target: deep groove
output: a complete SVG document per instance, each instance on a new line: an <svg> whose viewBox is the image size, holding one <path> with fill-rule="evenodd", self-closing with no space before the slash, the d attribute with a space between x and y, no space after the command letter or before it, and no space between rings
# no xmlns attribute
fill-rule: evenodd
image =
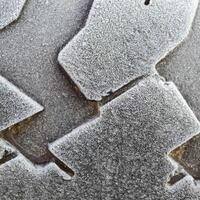
<svg viewBox="0 0 200 200"><path fill-rule="evenodd" d="M100 102L100 106L102 106L113 100L127 91L136 85L141 81L151 75L144 75L142 76L141 76L131 81L125 85L123 86L119 89L114 92L109 92L111 93L107 96L103 97L101 101Z"/></svg>
<svg viewBox="0 0 200 200"><path fill-rule="evenodd" d="M1 165L15 158L16 156L17 158L17 154L15 152L9 153L6 149L3 156L0 160L0 165Z"/></svg>
<svg viewBox="0 0 200 200"><path fill-rule="evenodd" d="M74 172L71 168L70 168L64 163L56 157L47 149L47 151L43 158L37 159L39 158L34 157L34 156L27 153L17 144L16 143L12 137L13 136L4 135L4 137L2 137L12 145L16 147L23 155L25 157L31 162L33 166L36 165L46 167L44 166L50 163L50 162L54 162L59 168L70 176L73 177L75 173ZM2 164L16 157L18 155L14 153L11 154L6 155L0 160L0 164ZM48 157L48 162L47 160Z"/></svg>
<svg viewBox="0 0 200 200"><path fill-rule="evenodd" d="M187 174L182 172L175 174L170 177L169 178L167 182L168 185L171 186L172 186L184 178Z"/></svg>
<svg viewBox="0 0 200 200"><path fill-rule="evenodd" d="M200 145L199 144L198 142L200 138L200 134L198 133L183 143L179 145L169 152L168 156L181 166L182 168L196 180L200 180L200 173L199 162L199 158L197 157L195 157L191 159L191 160L186 157L189 155L191 158L191 155L187 153L193 148L196 149L191 153L195 155L199 153L199 148L196 148ZM195 162L193 159L195 158Z"/></svg>
<svg viewBox="0 0 200 200"><path fill-rule="evenodd" d="M51 153L52 159L52 160L59 168L70 176L73 177L75 174L75 172L62 161L55 156L49 151L50 155Z"/></svg>
<svg viewBox="0 0 200 200"><path fill-rule="evenodd" d="M144 5L146 5L146 6L150 4L150 0L145 0Z"/></svg>
<svg viewBox="0 0 200 200"><path fill-rule="evenodd" d="M19 152L23 154L23 156L24 156L31 162L32 162L37 165L43 165L48 163L47 159L48 160L50 160L51 159L48 154L45 154L43 159L43 157L39 158L39 159L32 155L24 151L22 147L18 144L15 141L12 135L10 134L4 134L3 136L3 140L4 139L17 149Z"/></svg>

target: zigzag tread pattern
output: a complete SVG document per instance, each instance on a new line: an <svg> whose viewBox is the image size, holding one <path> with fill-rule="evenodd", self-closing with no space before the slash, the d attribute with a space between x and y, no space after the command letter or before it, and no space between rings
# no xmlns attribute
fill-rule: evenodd
<svg viewBox="0 0 200 200"><path fill-rule="evenodd" d="M17 152L17 156L9 162L4 163L4 169L8 169L0 176L9 178L8 183L16 182L11 176L9 169L13 171L22 170L20 176L25 176L22 181L23 185L29 182L25 187L30 190L29 186L38 183L38 177L45 176L43 180L46 183L51 183L56 173L60 173L63 180L68 180L72 178L62 171L62 166L57 167L56 162L61 162L75 171L75 176L72 181L68 182L62 192L67 191L67 197L73 199L143 199L148 198L148 195L152 195L152 199L161 199L159 198L173 199L175 194L172 192L163 191L163 184L166 180L166 176L178 166L172 166L164 154L170 151L177 145L182 143L194 134L200 132L200 126L199 122L173 83L165 82L157 73L151 63L145 63L145 59L149 61L149 52L141 51L147 53L147 57L137 66L142 66L142 72L136 77L126 80L126 74L116 74L119 70L114 68L112 72L104 68L108 75L104 77L104 82L119 76L124 82L115 82L115 88L104 88L98 87L98 83L92 83L90 76L92 71L89 65L85 65L79 72L73 69L85 63L79 60L89 59L94 56L88 48L95 44L87 44L88 39L82 42L80 40L91 33L96 33L94 29L88 33L84 33L84 27L67 45L59 56L59 61L64 68L86 97L90 99L101 100L103 96L107 96L110 90L115 93L128 82L141 76L143 76L134 87L130 87L129 90L104 105L100 109L100 116L91 121L80 126L65 136L50 144L49 149L52 154L55 164L52 162L44 167L39 166L35 167L17 150L13 146L12 148ZM149 41L163 48L159 51L160 55L152 49L153 53L151 62L156 63L179 44L188 34L198 3L198 1L183 1L181 4L178 17L170 23L174 23L177 30L169 31L170 38L157 38L149 32ZM86 26L96 27L93 25L98 22L98 18L106 14L101 10L106 10L103 2L96 0L92 8ZM57 193L51 194L47 191L40 193L38 197L33 190L28 194L20 194L17 198L26 199L49 198L50 194L52 199L65 198L65 194L61 194L59 198ZM173 9L178 1L169 1L163 8L161 2L157 1L156 8L161 9L160 13L164 15L165 23L170 21L166 17L170 12L174 16ZM184 189L184 196L189 190L187 185L189 177L186 173L184 181L176 183L179 179L175 180L175 187L179 187L176 196L181 199L181 193ZM116 11L124 3L120 1L109 1ZM108 11L112 14L106 23L111 22L111 27L116 28L112 18L115 14L108 7ZM59 183L56 182L49 185L51 191L55 189L60 189ZM134 9L140 11L147 8L142 7L136 0ZM153 19L154 4L152 1L152 6L149 14L152 18L152 25L157 19ZM94 90L89 89L89 93L83 88L87 87L88 83L94 86ZM146 35L146 30L139 36L140 42ZM147 68L146 66L150 66L152 71L149 73L143 73ZM126 5L122 10L127 9L129 13L131 6ZM137 69L134 68L135 71L126 71L131 74L136 74ZM76 52L83 57L76 59L80 56L72 56ZM112 60L116 60L111 53L108 57ZM23 169L27 169L28 175L24 175ZM161 12L163 9L169 10L169 13ZM141 14L141 20L148 16ZM7 193L4 199L13 194ZM43 109L38 103L39 108L38 112ZM93 18L94 24L88 23ZM116 44L111 42L112 49ZM68 57L74 60L68 62ZM69 67L72 63L72 68L68 69L65 67ZM11 87L10 83L6 82L7 86ZM164 40L163 46L159 42ZM32 184L28 181L32 177ZM19 93L18 89L15 88L15 92ZM184 167L189 174L190 170ZM99 72L92 75L98 76ZM131 44L129 50L133 50ZM151 24L151 17L148 22ZM79 77L84 78L78 81ZM5 84L6 79L2 78ZM143 30L140 26L138 30ZM137 57L137 52L133 55ZM101 80L101 76L96 78ZM100 32L97 25L97 31ZM109 29L108 33L112 33ZM83 48L79 48L81 44ZM66 59L66 63L62 62ZM82 52L77 51L77 48Z"/></svg>

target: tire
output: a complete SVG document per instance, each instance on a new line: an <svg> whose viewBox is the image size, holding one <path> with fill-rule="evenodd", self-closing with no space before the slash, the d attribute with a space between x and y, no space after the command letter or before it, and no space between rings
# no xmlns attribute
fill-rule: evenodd
<svg viewBox="0 0 200 200"><path fill-rule="evenodd" d="M0 144L0 194L2 200L51 199L101 200L156 199L200 199L199 191L190 189L198 186L199 172L199 134L200 129L199 116L200 94L198 90L200 72L198 68L199 55L199 17L198 0L186 1L170 0L165 2L120 0L115 1L97 0L16 0L8 1L2 0L0 4L0 50L1 54L0 81L0 129L1 133Z"/></svg>

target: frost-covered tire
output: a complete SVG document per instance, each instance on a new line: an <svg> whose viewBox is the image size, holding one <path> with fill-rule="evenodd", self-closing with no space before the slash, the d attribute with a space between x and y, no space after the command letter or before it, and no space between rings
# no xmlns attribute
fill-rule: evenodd
<svg viewBox="0 0 200 200"><path fill-rule="evenodd" d="M199 199L200 159L199 153L200 143L199 135L200 129L200 109L199 74L200 12L197 0L35 0L0 0L0 162L0 200L45 200L49 199L100 200L162 200Z"/></svg>

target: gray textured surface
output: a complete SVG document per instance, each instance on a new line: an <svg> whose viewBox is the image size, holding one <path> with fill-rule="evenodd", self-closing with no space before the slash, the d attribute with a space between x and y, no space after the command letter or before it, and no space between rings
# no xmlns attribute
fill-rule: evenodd
<svg viewBox="0 0 200 200"><path fill-rule="evenodd" d="M168 151L178 144L181 143L200 130L200 124L176 88L172 83L167 83L163 82L157 78L148 78L116 99L101 108L101 117L79 128L51 145L51 149L58 157L66 162L76 172L77 188L77 196L81 199L158 199L178 199L178 196L171 197L166 193L164 184L167 182L167 176L174 169L167 158Z"/></svg>
<svg viewBox="0 0 200 200"><path fill-rule="evenodd" d="M74 170L76 174L74 178L69 181L70 177L62 172L53 162L46 165L37 165L32 163L19 152L16 152L18 156L2 164L1 159L7 150L10 154L17 149L9 146L1 139L0 144L0 200L47 200L52 199L97 200L111 199L124 200L140 199L151 200L196 200L200 198L199 185L188 175L170 188L165 185L168 175L178 166L169 160L166 154L175 147L200 131L199 123L181 95L173 84L164 82L157 77L149 77L137 82L136 86L107 104L100 109L101 116L81 126L77 126L96 114L96 109L93 103L87 101L75 92L64 73L57 63L57 55L63 45L67 43L79 30L87 16L92 1L70 0L29 0L25 7L19 20L15 23L0 32L0 55L1 61L0 74L10 80L32 98L44 105L46 111L16 129L9 130L23 150L37 157L43 156L46 152L47 144L64 135L66 136L51 144L51 151ZM138 5L139 1L127 1L120 7L118 12L110 13L104 10L110 16L109 20L120 18L118 22L122 22L119 33L127 23L123 20L135 14L129 12L130 16L123 14L123 9L135 10L147 21L142 25L149 28L148 21L153 22L157 12L175 14L169 20L163 19L166 24L160 27L173 32L179 31L177 43L181 41L187 34L198 1L157 0L152 2L149 6L144 7L141 0L141 6L132 7L131 2ZM143 53L154 52L156 60L174 47L176 41L162 41L170 46L164 53L152 48L144 50L146 47L140 46L138 50L144 49ZM108 70L104 70L101 76L106 79L117 73L110 74ZM173 26L166 28L171 24L170 20L179 23L181 30ZM156 27L157 33L152 32L157 36L165 33ZM186 21L182 18L177 22L177 16L188 16ZM101 59L106 61L109 54L103 55ZM125 63L130 60L124 60L124 53L120 61ZM150 15L147 10L158 9ZM99 16L95 11L95 20L99 21ZM107 40L103 38L104 43L103 47L107 47ZM67 135L66 134L75 127L79 127ZM188 50L192 53L193 46L189 46ZM104 28L112 31L113 26ZM109 84L116 84L111 79ZM70 57L76 60L75 54ZM110 48L115 52L119 49ZM157 47L157 42L151 47ZM146 67L153 67L155 63ZM137 68L143 72L144 68ZM126 81L122 79L122 86ZM120 72L120 78L124 75ZM101 26L99 22L97 28ZM94 26L92 31L96 31ZM99 86L99 91L103 90ZM82 30L75 39L81 34Z"/></svg>
<svg viewBox="0 0 200 200"><path fill-rule="evenodd" d="M113 92L135 79L141 76L153 73L155 64L182 41L188 33L198 4L198 0L168 0L164 2L161 0L153 0L150 5L146 6L143 0L115 0L109 1L95 0L86 25L71 42L69 42L59 55L59 61L64 68L73 80L88 99L96 100L100 100L103 96L107 96L110 92Z"/></svg>
<svg viewBox="0 0 200 200"><path fill-rule="evenodd" d="M34 101L23 93L17 88L4 78L0 76L0 131L1 131L11 126L24 120L25 119L30 117L37 113L42 111L43 107Z"/></svg>
<svg viewBox="0 0 200 200"><path fill-rule="evenodd" d="M195 193L195 187L189 176L184 179L168 190L164 184L167 180L167 176L174 170L174 167L168 159L166 155L169 150L195 133L200 130L200 125L199 123L176 88L172 83L165 83L157 78L148 78L121 96L101 108L101 116L77 129L51 145L51 150L60 158L71 166L76 171L76 176L70 181L64 180L56 171L39 174L39 169L28 165L20 156L0 167L0 190L3 194L2 199L74 199L78 200L111 199L152 199L167 200L198 199L199 195L198 189ZM3 183L5 179L7 184Z"/></svg>
<svg viewBox="0 0 200 200"><path fill-rule="evenodd" d="M92 116L96 114L96 109L93 103L87 101L77 93L61 69L57 62L57 55L60 49L79 29L82 25L92 2L91 0L76 0L72 1L66 0L29 0L26 4L18 21L0 32L0 74L8 79L18 87L19 87L28 95L44 106L44 111L35 117L33 120L21 125L18 129L12 130L8 133L12 134L16 142L27 153L37 158L43 156L46 152L48 142L51 142L69 132L74 128L85 121Z"/></svg>
<svg viewBox="0 0 200 200"><path fill-rule="evenodd" d="M14 21L19 17L23 7L26 1L27 0L1 0L0 3L0 29L2 29L6 27L6 26Z"/></svg>
<svg viewBox="0 0 200 200"><path fill-rule="evenodd" d="M195 113L198 119L200 120L200 82L200 8L199 6L197 14L194 20L192 28L189 35L185 41L168 56L157 65L157 69L159 73L167 79L173 81L177 86L183 96L191 108Z"/></svg>
<svg viewBox="0 0 200 200"><path fill-rule="evenodd" d="M158 64L157 69L162 76L166 77L167 80L171 80L175 83L185 99L200 121L200 59L200 7L199 7L191 30L189 35L187 39L171 54L161 62ZM185 167L194 177L199 178L199 173L200 169L199 162L199 147L200 139L198 134L198 136L187 142L182 146L180 148L182 151L176 153L175 159L177 160L179 164Z"/></svg>

